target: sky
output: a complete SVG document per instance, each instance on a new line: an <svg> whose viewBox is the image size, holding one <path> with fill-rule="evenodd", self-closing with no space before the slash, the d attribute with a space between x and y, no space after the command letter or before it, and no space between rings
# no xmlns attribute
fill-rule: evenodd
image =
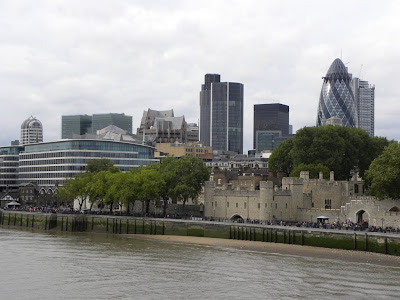
<svg viewBox="0 0 400 300"><path fill-rule="evenodd" d="M234 1L197 1L161 0L144 1L124 0L35 0L1 0L0 5L0 97L1 101L0 120L3 130L0 136L0 147L20 138L20 127L23 121L32 115L42 121L45 141L52 141L61 139L61 115L108 113L122 113L133 116L133 127L135 132L144 110L174 110L175 116L184 115L187 122L199 122L199 93L206 73L219 73L222 81L239 82L244 84L244 152L252 148L254 104L281 103L290 106L290 123L295 131L306 126L315 126L317 110L322 80L334 59L341 58L353 75L375 85L375 135L400 140L400 111L398 77L395 72L400 63L400 1L284 1Z"/></svg>

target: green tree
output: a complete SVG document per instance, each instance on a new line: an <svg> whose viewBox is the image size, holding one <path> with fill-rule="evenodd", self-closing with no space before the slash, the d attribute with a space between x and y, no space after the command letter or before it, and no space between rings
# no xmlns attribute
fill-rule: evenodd
<svg viewBox="0 0 400 300"><path fill-rule="evenodd" d="M81 173L70 179L66 181L62 188L59 189L58 193L59 197L71 200L71 201L78 200L79 209L81 212L83 204L90 198L89 182L90 183L92 179L92 174L88 173Z"/></svg>
<svg viewBox="0 0 400 300"><path fill-rule="evenodd" d="M287 141L278 146L271 155L269 161L269 167L273 172L284 171L287 175L295 168L301 164L310 165L316 165L321 164L335 172L335 177L340 180L349 179L354 172L359 172L362 177L365 171L369 166L373 159L379 155L383 149L384 145L388 143L385 138L371 138L363 129L329 125L318 127L305 127L299 130L291 141L286 144Z"/></svg>
<svg viewBox="0 0 400 300"><path fill-rule="evenodd" d="M134 174L133 181L134 186L137 188L137 194L136 192L137 199L142 201L145 206L145 211L146 215L149 215L149 205L151 200L159 200L161 191L164 187L165 183L161 176L160 172L153 168L140 167L138 171L133 173Z"/></svg>
<svg viewBox="0 0 400 300"><path fill-rule="evenodd" d="M290 151L292 150L293 146L293 141L292 139L288 139L280 144L277 148L273 151L268 160L268 166L270 170L274 172L276 176L278 172L282 172L288 175L290 174L293 168L293 160L290 155Z"/></svg>
<svg viewBox="0 0 400 300"><path fill-rule="evenodd" d="M116 172L118 171L118 168L115 167L112 161L111 161L107 159L93 159L88 162L86 169L87 172L92 173L97 173L101 171L107 171L109 170L115 173Z"/></svg>
<svg viewBox="0 0 400 300"><path fill-rule="evenodd" d="M321 164L316 165L314 164L305 164L301 163L294 168L290 174L290 177L299 177L301 171L309 171L309 177L313 179L318 179L319 177L319 172L323 172L324 179L329 178L330 170L329 168Z"/></svg>
<svg viewBox="0 0 400 300"><path fill-rule="evenodd" d="M202 160L198 158L191 156L185 156L178 159L178 168L173 170L176 170L177 181L176 185L169 190L170 194L173 199L180 200L183 202L183 211L185 211L185 205L189 198L193 199L197 198L200 192L205 181L209 179L209 171Z"/></svg>
<svg viewBox="0 0 400 300"><path fill-rule="evenodd" d="M379 199L383 199L387 197L394 199L400 199L400 146L397 142L393 142L384 149L383 153L376 158L371 164L369 169L366 172L366 180L369 186L368 193L375 196Z"/></svg>

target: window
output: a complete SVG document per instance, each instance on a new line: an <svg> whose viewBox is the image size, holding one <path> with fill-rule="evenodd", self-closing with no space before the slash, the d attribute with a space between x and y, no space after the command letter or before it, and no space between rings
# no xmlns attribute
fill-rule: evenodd
<svg viewBox="0 0 400 300"><path fill-rule="evenodd" d="M245 201L244 206L245 209L247 204L247 203Z"/></svg>
<svg viewBox="0 0 400 300"><path fill-rule="evenodd" d="M236 203L236 208L238 208L238 203Z"/></svg>
<svg viewBox="0 0 400 300"><path fill-rule="evenodd" d="M217 207L217 201L215 201L215 207Z"/></svg>
<svg viewBox="0 0 400 300"><path fill-rule="evenodd" d="M325 209L331 209L331 199L326 199L325 202Z"/></svg>
<svg viewBox="0 0 400 300"><path fill-rule="evenodd" d="M229 202L227 202L227 207L229 207Z"/></svg>
<svg viewBox="0 0 400 300"><path fill-rule="evenodd" d="M261 205L261 203L258 203L258 209L260 209Z"/></svg>

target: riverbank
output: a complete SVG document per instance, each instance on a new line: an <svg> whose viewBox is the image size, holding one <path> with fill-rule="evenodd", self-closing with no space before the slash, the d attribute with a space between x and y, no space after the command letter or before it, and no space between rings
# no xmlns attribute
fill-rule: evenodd
<svg viewBox="0 0 400 300"><path fill-rule="evenodd" d="M229 248L247 251L252 251L264 253L314 258L340 260L341 261L356 263L362 263L400 268L400 256L390 256L377 253L325 248L275 243L268 243L256 241L234 240L202 237L182 236L150 235L126 235L130 238L152 240L156 240L171 243L178 243L200 245L221 248Z"/></svg>

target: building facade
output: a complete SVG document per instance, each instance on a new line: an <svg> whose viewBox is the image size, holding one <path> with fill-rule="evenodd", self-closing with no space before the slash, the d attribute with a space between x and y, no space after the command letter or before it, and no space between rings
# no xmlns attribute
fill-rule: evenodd
<svg viewBox="0 0 400 300"><path fill-rule="evenodd" d="M243 153L243 84L230 82L220 82L220 75L216 74L205 74L205 82L200 93L200 142L207 146L212 146L214 150L220 150L233 151L237 153Z"/></svg>
<svg viewBox="0 0 400 300"><path fill-rule="evenodd" d="M275 132L279 131L281 132L280 136L285 136L289 135L289 106L283 104L275 103L269 104L258 104L254 105L254 111L253 142L253 149L257 149L256 145L257 143L257 131L265 131L263 132L271 131ZM261 152L260 150L256 152Z"/></svg>
<svg viewBox="0 0 400 300"><path fill-rule="evenodd" d="M43 142L43 129L42 124L39 120L32 116L31 116L21 124L21 128L20 145L24 145L34 143Z"/></svg>
<svg viewBox="0 0 400 300"><path fill-rule="evenodd" d="M33 183L40 187L53 189L58 186L62 186L66 180L86 170L86 166L89 161L95 159L109 159L117 167L122 171L128 171L143 165L151 164L157 161L154 157L154 148L149 146L125 142L109 140L99 140L78 139L74 140L69 140L26 145L24 151L19 153L19 184L24 184Z"/></svg>
<svg viewBox="0 0 400 300"><path fill-rule="evenodd" d="M317 115L317 126L322 126L326 125L326 120L332 117L337 117L341 119L343 126L352 127L358 127L358 119L357 104L355 100L353 90L351 85L352 75L348 73L347 69L341 60L337 57L331 65L325 77L323 77L323 84L321 90Z"/></svg>
<svg viewBox="0 0 400 300"><path fill-rule="evenodd" d="M62 124L61 128L62 128L61 138L64 139L69 139L73 138L74 135L83 135L87 133L92 133L92 116L86 115L64 115L66 116L62 116Z"/></svg>
<svg viewBox="0 0 400 300"><path fill-rule="evenodd" d="M0 192L4 192L8 190L11 191L17 191L19 183L18 178L19 180L19 156L20 152L24 150L24 146L20 146L14 145L15 146L0 147Z"/></svg>
<svg viewBox="0 0 400 300"><path fill-rule="evenodd" d="M200 158L207 157L208 155L212 155L212 147L203 145L198 143L186 143L188 144L180 143L157 143L155 146L157 150L155 153L155 157L176 156L174 157L188 156L192 156Z"/></svg>
<svg viewBox="0 0 400 300"><path fill-rule="evenodd" d="M184 116L175 117L172 109L165 111L158 111L150 109L143 112L143 114L140 126L137 130L137 135L141 136L145 135L146 138L152 140L156 143L172 143L176 142L181 143L194 142L198 140L198 136L194 133L195 134L188 134L189 130L188 124L185 120Z"/></svg>
<svg viewBox="0 0 400 300"><path fill-rule="evenodd" d="M373 137L374 135L374 114L375 86L368 83L368 81L361 80L358 78L353 78L352 85L354 94L357 105L358 115L358 127L364 130L369 133Z"/></svg>
<svg viewBox="0 0 400 300"><path fill-rule="evenodd" d="M83 135L87 133L92 134L90 133L96 134L98 129L100 130L110 125L114 125L128 132L128 133L132 133L132 116L129 116L122 113L107 113L105 114L93 114L92 116L88 115L72 115L62 116L61 137L63 139L72 139L74 135Z"/></svg>

